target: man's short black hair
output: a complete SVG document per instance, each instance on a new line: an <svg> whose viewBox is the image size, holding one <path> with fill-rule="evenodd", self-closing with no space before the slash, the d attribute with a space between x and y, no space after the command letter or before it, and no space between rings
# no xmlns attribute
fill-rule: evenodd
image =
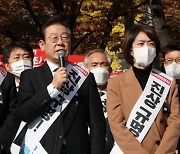
<svg viewBox="0 0 180 154"><path fill-rule="evenodd" d="M163 52L165 58L166 53L172 51L176 50L180 51L180 39L176 40L174 40L170 42L166 45L165 46L163 49Z"/></svg>
<svg viewBox="0 0 180 154"><path fill-rule="evenodd" d="M28 52L30 56L32 59L33 61L34 55L33 50L30 44L24 41L17 41L10 43L5 49L5 51L4 49L2 53L3 55L3 63L8 63L8 61L10 57L11 52L15 49L18 48L22 49Z"/></svg>
<svg viewBox="0 0 180 154"><path fill-rule="evenodd" d="M41 30L41 34L40 35L41 39L45 40L45 32L46 28L52 25L58 24L63 26L67 28L69 31L70 33L70 28L68 23L66 19L58 15L54 15L56 16L52 16L48 18L42 23Z"/></svg>

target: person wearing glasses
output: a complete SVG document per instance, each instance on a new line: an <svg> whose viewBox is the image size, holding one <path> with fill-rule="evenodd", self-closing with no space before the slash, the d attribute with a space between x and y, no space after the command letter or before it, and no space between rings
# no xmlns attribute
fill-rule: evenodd
<svg viewBox="0 0 180 154"><path fill-rule="evenodd" d="M21 74L18 98L19 107L18 114L21 119L29 124L24 140L21 145L21 152L29 151L33 153L66 154L105 154L105 137L106 125L103 113L103 109L96 85L96 84L93 74L77 65L67 62L67 58L71 51L71 33L68 24L58 16L52 16L42 26L42 38L39 42L39 45L42 51L46 53L47 60L43 65L30 70L26 70ZM64 60L65 66L60 66L58 54L60 53L64 53ZM18 135L13 144L19 145L18 140L19 136ZM88 127L90 127L90 137L88 133Z"/></svg>
<svg viewBox="0 0 180 154"><path fill-rule="evenodd" d="M173 41L169 43L165 46L163 50L164 56L164 66L166 73L167 74L176 79L177 83L179 86L180 88L180 81L179 83L180 79L180 42L178 39L177 41Z"/></svg>
<svg viewBox="0 0 180 154"><path fill-rule="evenodd" d="M175 78L178 86L179 97L180 99L180 40L177 40L170 42L165 46L163 50L164 56L164 67L166 74L170 75L171 77ZM178 143L177 150L179 154L180 152L180 138Z"/></svg>

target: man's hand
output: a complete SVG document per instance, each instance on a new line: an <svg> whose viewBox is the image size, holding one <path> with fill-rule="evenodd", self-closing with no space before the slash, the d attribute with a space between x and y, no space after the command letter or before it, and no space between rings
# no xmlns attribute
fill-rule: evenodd
<svg viewBox="0 0 180 154"><path fill-rule="evenodd" d="M55 72L52 83L55 88L59 90L60 88L61 90L61 88L63 84L63 83L67 83L68 82L68 78L67 69L63 67L61 67Z"/></svg>

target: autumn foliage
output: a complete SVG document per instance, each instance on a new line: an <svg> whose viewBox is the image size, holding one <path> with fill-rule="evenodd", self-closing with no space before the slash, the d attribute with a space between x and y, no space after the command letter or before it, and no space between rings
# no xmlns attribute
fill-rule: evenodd
<svg viewBox="0 0 180 154"><path fill-rule="evenodd" d="M2 0L0 2L0 35L0 45L2 48L7 45L11 41L21 39L28 41L34 48L38 48L39 34L40 27L45 17L54 15L58 14L66 18L70 24L71 28L73 32L72 39L72 45L73 53L80 54L84 54L90 50L97 48L103 48L109 53L113 60L112 66L114 70L118 70L121 66L121 62L119 58L119 54L123 52L121 49L121 45L126 28L130 27L134 23L147 24L147 5L149 4L149 0L127 0L129 1L121 0L10 0L6 1ZM169 31L171 39L179 38L180 20L180 1L176 0L160 0L163 8L166 21Z"/></svg>

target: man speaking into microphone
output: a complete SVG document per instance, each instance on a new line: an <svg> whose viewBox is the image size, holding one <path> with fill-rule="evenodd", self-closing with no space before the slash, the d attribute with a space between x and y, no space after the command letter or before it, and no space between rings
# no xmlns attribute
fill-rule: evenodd
<svg viewBox="0 0 180 154"><path fill-rule="evenodd" d="M29 70L23 72L21 76L21 80L18 97L19 107L18 113L21 119L29 124L23 141L21 144L17 143L18 136L13 143L20 147L21 152L27 152L37 154L39 153L44 154L105 154L105 121L102 106L96 86L95 80L93 74L77 65L67 62L67 58L71 51L71 46L70 31L66 23L57 16L55 16L48 19L42 26L42 39L39 41L39 45L42 51L46 52L47 61L42 66ZM88 127L90 127L90 137L88 134Z"/></svg>

